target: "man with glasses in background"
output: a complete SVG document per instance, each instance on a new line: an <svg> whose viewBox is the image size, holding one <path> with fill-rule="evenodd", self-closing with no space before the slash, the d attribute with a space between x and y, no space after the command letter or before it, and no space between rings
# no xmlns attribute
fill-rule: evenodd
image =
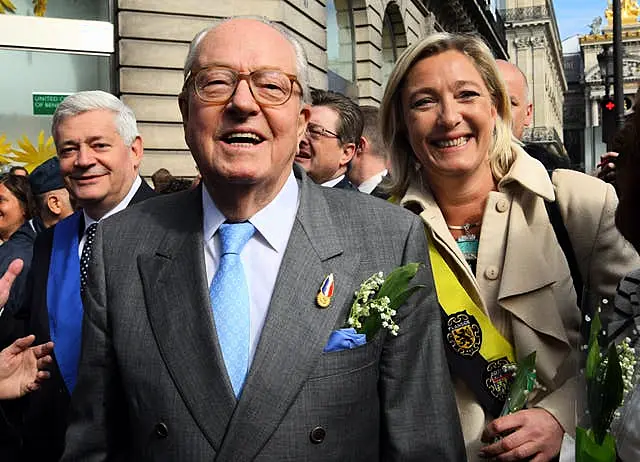
<svg viewBox="0 0 640 462"><path fill-rule="evenodd" d="M358 105L350 99L343 95L332 91L314 90L311 93L312 104L310 117L305 137L301 140L295 162L302 167L313 181L323 186L354 190L358 189L346 177L348 167L358 148L364 125L363 115Z"/></svg>
<svg viewBox="0 0 640 462"><path fill-rule="evenodd" d="M158 198L117 216L97 228L85 299L82 358L63 460L225 461L277 461L464 460L464 450L443 347L439 311L427 262L414 280L426 287L398 308L395 320L400 327L396 337L381 331L355 350L343 345L325 351L333 331L345 325L357 288L374 273L414 261L428 262L423 228L415 215L367 195L319 187L292 163L309 119L307 61L301 45L282 29L264 21L244 18L227 20L198 34L191 44L184 68L185 81L179 99L187 143L203 178L199 188Z"/></svg>

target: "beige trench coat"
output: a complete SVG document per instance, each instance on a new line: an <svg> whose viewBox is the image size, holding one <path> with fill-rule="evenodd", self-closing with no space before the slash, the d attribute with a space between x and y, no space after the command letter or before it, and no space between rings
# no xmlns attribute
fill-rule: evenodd
<svg viewBox="0 0 640 462"><path fill-rule="evenodd" d="M498 184L498 192L490 192L484 212L475 278L448 229L442 214L427 185L411 185L400 204L413 210L418 206L428 234L470 295L489 316L492 322L514 346L518 359L537 351L537 373L547 392L533 397L530 404L549 410L569 434L574 434L576 422L576 360L581 319L569 268L549 220L544 201L557 201L575 253L585 285L593 292L607 296L612 296L622 276L640 265L640 259L632 247L615 228L614 217L617 201L615 189L600 180L571 170L556 170L551 180L543 165L518 148L518 155L510 171ZM481 434L489 419L467 386L457 379L456 395L469 461L477 460Z"/></svg>

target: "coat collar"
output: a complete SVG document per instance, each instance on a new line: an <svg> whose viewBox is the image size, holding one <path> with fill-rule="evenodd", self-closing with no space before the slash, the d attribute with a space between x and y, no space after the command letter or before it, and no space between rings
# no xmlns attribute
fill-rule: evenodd
<svg viewBox="0 0 640 462"><path fill-rule="evenodd" d="M526 153L522 147L518 146L513 149L515 156L515 160L506 175L502 178L498 184L498 189L502 191L513 186L514 183L536 195L546 200L551 202L555 200L555 194L553 185L551 180L549 174L541 163Z"/></svg>

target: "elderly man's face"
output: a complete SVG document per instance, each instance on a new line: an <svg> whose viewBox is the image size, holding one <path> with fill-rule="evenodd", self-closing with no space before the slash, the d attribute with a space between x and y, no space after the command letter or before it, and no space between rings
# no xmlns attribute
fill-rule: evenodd
<svg viewBox="0 0 640 462"><path fill-rule="evenodd" d="M209 191L218 190L225 185L246 185L266 197L274 195L284 184L290 172L299 141L303 135L309 114L308 107L301 102L299 84L294 84L292 97L284 104L277 106L260 106L251 93L247 80L241 80L231 99L225 104L204 103L195 93L192 83L186 90L187 94L180 102L185 132L185 138ZM297 74L294 48L278 31L258 21L246 19L238 19L224 23L207 34L201 42L194 65L195 70L212 65L227 67L243 74L262 69L278 70L291 74Z"/></svg>
<svg viewBox="0 0 640 462"><path fill-rule="evenodd" d="M523 136L525 128L531 126L533 111L533 106L528 97L528 90L526 80L518 68L514 65L508 62L501 60L497 61L498 68L506 84L511 105L512 121L512 131L516 138L521 140Z"/></svg>

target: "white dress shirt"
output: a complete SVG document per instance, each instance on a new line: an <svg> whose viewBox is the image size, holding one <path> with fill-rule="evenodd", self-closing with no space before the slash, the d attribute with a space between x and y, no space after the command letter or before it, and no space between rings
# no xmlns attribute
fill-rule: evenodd
<svg viewBox="0 0 640 462"><path fill-rule="evenodd" d="M389 170L385 169L380 172L376 174L364 181L358 186L358 190L363 193L370 194L375 188L383 179L387 174Z"/></svg>
<svg viewBox="0 0 640 462"><path fill-rule="evenodd" d="M326 187L333 187L341 181L346 176L343 174L338 177L331 180L325 182L321 184L321 186Z"/></svg>
<svg viewBox="0 0 640 462"><path fill-rule="evenodd" d="M249 366L253 358L265 320L279 270L295 220L299 202L298 195L299 187L292 171L283 188L271 202L248 220L257 230L244 247L240 255L247 281L250 301L250 339ZM217 232L219 226L225 222L226 218L218 209L204 186L202 190L203 210L203 244L208 288L210 286L220 261L221 245L220 238Z"/></svg>
<svg viewBox="0 0 640 462"><path fill-rule="evenodd" d="M123 210L127 207L143 182L141 178L138 174L129 191L122 201L109 211L99 220L95 220L87 215L85 211L83 210L85 228L84 229L83 235L79 243L78 253L80 257L86 240L86 231L89 226L97 221L98 222Z"/></svg>

